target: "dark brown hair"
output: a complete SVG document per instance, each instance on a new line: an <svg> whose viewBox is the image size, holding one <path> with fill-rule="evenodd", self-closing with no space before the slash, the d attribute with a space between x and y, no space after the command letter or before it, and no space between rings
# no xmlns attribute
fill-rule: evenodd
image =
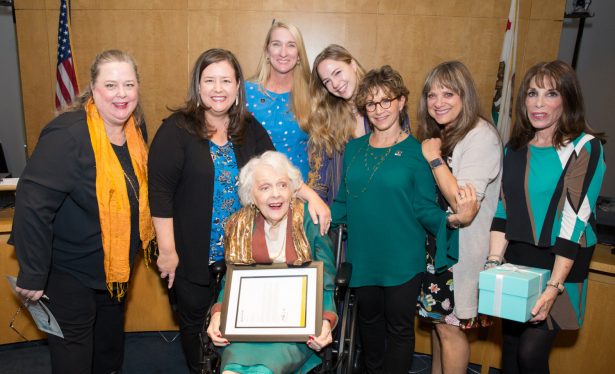
<svg viewBox="0 0 615 374"><path fill-rule="evenodd" d="M199 90L200 81L203 72L209 65L223 61L227 61L233 68L235 73L235 78L239 84L237 96L238 100L236 105L230 105L229 114L228 137L235 143L241 143L245 127L245 123L249 114L246 109L244 93L244 83L243 74L239 63L233 53L227 50L214 48L203 52L197 59L191 72L187 98L184 105L178 108L170 108L171 111L182 113L188 120L178 122L180 126L190 133L198 136L204 139L210 139L216 130L206 122L205 115L206 108L201 101Z"/></svg>
<svg viewBox="0 0 615 374"><path fill-rule="evenodd" d="M576 138L583 132L593 135L604 141L604 134L594 132L588 124L585 118L583 97L576 74L570 65L562 61L556 60L549 62L541 62L531 67L525 75L520 85L515 105L516 118L512 130L509 144L511 148L516 149L526 146L534 137L536 131L529 120L527 113L526 100L531 81L534 81L538 87L543 88L550 86L560 94L562 99L562 112L555 129L553 136L552 143L556 148L560 148L570 141Z"/></svg>

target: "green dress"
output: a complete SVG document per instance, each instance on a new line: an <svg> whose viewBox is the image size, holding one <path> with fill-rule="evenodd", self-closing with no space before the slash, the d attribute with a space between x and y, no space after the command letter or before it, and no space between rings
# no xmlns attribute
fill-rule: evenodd
<svg viewBox="0 0 615 374"><path fill-rule="evenodd" d="M341 184L332 208L333 222L347 224L348 240L346 258L354 267L350 287L375 286L396 286L404 283L425 270L425 240L427 231L436 236L437 245L436 266L441 269L452 266L456 258L455 248L448 248L448 243L457 230L446 230L446 214L437 204L435 183L428 164L422 156L420 143L411 136L391 147L383 148L374 148L369 145L369 135L348 142L344 156L344 166Z"/></svg>
<svg viewBox="0 0 615 374"><path fill-rule="evenodd" d="M228 346L221 349L222 356L221 363L222 370L229 370L240 373L260 374L271 373L279 374L284 373L307 373L322 362L320 357L311 349L307 346L306 342L288 343L264 343L232 342ZM313 260L323 262L323 311L335 313L336 309L333 296L335 271L332 247L332 243L328 236L321 236L319 232L319 226L313 223L306 205L304 209L304 230L310 245ZM224 293L222 290L218 298L219 303L223 303Z"/></svg>

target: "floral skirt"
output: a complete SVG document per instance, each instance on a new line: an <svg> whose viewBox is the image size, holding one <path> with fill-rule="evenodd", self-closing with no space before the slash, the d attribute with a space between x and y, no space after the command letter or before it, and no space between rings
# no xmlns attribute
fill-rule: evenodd
<svg viewBox="0 0 615 374"><path fill-rule="evenodd" d="M467 329L490 326L492 323L491 317L481 314L469 319L458 319L454 312L454 287L453 272L451 268L439 274L435 273L434 260L428 245L427 262L427 267L421 288L417 305L419 316L433 323L443 323L455 326L459 326L462 329Z"/></svg>

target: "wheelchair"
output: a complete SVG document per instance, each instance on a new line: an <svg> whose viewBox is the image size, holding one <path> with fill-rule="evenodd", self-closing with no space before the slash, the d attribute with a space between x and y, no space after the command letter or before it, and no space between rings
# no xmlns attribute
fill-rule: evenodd
<svg viewBox="0 0 615 374"><path fill-rule="evenodd" d="M353 374L362 372L361 351L358 342L357 313L357 303L356 296L349 286L352 270L351 264L344 261L344 226L341 224L335 236L336 248L335 259L337 271L335 281L335 301L337 306L339 319L336 327L333 331L333 342L319 353L323 363L313 370L313 374ZM219 357L215 347L207 335L207 330L210 320L210 312L215 302L215 297L210 306L200 335L201 343L201 374L220 374ZM224 262L220 261L213 266L212 270L215 278L214 295L220 293L220 285L226 269Z"/></svg>

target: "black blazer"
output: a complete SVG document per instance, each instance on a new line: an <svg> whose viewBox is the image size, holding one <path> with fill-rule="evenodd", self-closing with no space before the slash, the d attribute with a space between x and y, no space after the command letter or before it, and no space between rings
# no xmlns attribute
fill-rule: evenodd
<svg viewBox="0 0 615 374"><path fill-rule="evenodd" d="M186 118L182 113L175 113L163 121L151 144L148 163L150 208L152 216L162 218L173 218L175 246L179 259L179 263L176 274L198 284L207 285L209 281L209 271L208 267L215 171L210 152L209 141L193 135L178 125L179 121ZM268 150L275 150L272 142L266 131L252 116L248 116L242 144L234 144L234 151L239 169L243 167L252 157Z"/></svg>

